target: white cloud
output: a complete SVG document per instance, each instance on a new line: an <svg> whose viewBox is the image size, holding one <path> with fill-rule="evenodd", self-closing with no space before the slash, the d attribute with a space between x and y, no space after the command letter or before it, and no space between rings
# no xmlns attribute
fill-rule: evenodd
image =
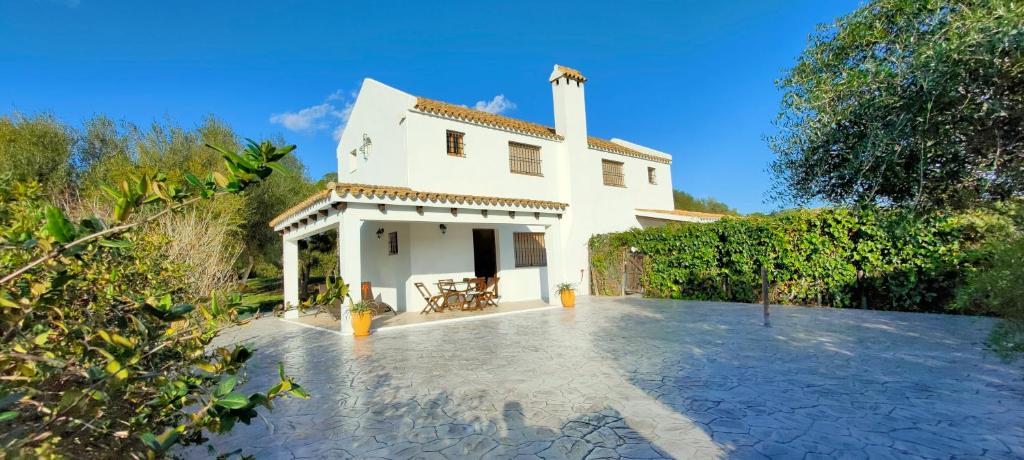
<svg viewBox="0 0 1024 460"><path fill-rule="evenodd" d="M332 128L332 137L338 141L351 114L356 96L355 92L345 93L341 90L336 90L325 98L324 102L292 112L284 112L270 115L269 121L274 124L278 124L291 131L311 133Z"/></svg>
<svg viewBox="0 0 1024 460"><path fill-rule="evenodd" d="M489 101L477 101L474 107L474 109L494 114L500 114L515 108L516 104L509 100L502 94L498 94Z"/></svg>
<svg viewBox="0 0 1024 460"><path fill-rule="evenodd" d="M299 110L296 112L285 112L272 115L269 120L272 123L279 124L292 131L310 131L327 127L324 123L326 118L332 115L334 108L332 104L326 103L316 105Z"/></svg>

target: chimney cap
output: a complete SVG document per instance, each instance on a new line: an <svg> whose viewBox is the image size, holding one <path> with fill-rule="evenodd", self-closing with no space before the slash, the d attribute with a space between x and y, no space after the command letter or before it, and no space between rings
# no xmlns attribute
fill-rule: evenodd
<svg viewBox="0 0 1024 460"><path fill-rule="evenodd" d="M576 81L583 83L587 81L587 78L582 75L578 70L556 64L550 78L551 83L555 81L563 76Z"/></svg>

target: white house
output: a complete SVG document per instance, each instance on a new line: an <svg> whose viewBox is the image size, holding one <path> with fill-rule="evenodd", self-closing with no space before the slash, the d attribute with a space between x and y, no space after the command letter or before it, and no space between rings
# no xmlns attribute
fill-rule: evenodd
<svg viewBox="0 0 1024 460"><path fill-rule="evenodd" d="M284 250L285 304L298 303L297 271L298 241L331 228L339 231L340 275L356 289L361 281L370 281L376 294L400 311L419 310L424 304L413 283L420 282L432 287L438 279L498 275L501 301L540 299L554 303L553 286L560 282L580 282L579 293L590 293L587 242L591 235L674 221L704 221L716 216L673 211L671 155L620 139L607 140L588 136L585 97L586 78L576 70L556 65L548 80L553 94L554 128L456 105L414 96L370 79L364 80L337 149L339 183L312 196L275 218L270 225L283 236Z"/></svg>

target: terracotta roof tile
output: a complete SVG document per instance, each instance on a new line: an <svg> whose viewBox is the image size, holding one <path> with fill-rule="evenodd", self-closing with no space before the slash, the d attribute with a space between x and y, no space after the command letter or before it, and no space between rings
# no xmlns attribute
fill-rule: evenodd
<svg viewBox="0 0 1024 460"><path fill-rule="evenodd" d="M526 121L476 110L466 107L425 98L418 97L414 109L440 116L473 122L540 137L558 140L564 140L561 136L557 135L553 128ZM600 150L646 160L668 164L672 163L670 158L648 154L604 139L590 136L588 140L589 147Z"/></svg>
<svg viewBox="0 0 1024 460"><path fill-rule="evenodd" d="M723 214L708 213L675 209L669 210L645 209L636 209L637 211L663 214L695 218L709 220L718 220L725 217L730 217L730 216Z"/></svg>
<svg viewBox="0 0 1024 460"><path fill-rule="evenodd" d="M466 107L430 99L418 97L414 108L420 111L450 118L454 118L540 137L558 140L562 140L562 137L556 134L553 128L526 121L476 110Z"/></svg>
<svg viewBox="0 0 1024 460"><path fill-rule="evenodd" d="M568 205L564 203L542 200L525 199L475 195L416 191L406 187L401 187L348 183L336 184L334 189L341 198L348 195L375 198L385 197L455 204L479 204L526 207L543 209L564 210Z"/></svg>
<svg viewBox="0 0 1024 460"><path fill-rule="evenodd" d="M587 78L582 75L578 70L555 64L555 71L560 73L561 75L550 80L553 81L563 75L573 80L583 83L587 81Z"/></svg>
<svg viewBox="0 0 1024 460"><path fill-rule="evenodd" d="M272 228L320 200L325 200L333 190L340 197L351 196L373 198L383 198L383 197L415 200L421 202L431 202L440 204L489 205L511 206L562 211L569 205L563 203L550 201L501 197L417 191L403 187L348 183L341 183L317 192L274 218L269 224Z"/></svg>
<svg viewBox="0 0 1024 460"><path fill-rule="evenodd" d="M653 155L636 150L616 143L611 141L589 136L588 137L588 146L594 149L606 151L632 157L661 163L670 164L672 159L666 157Z"/></svg>
<svg viewBox="0 0 1024 460"><path fill-rule="evenodd" d="M275 227L277 224L298 212L306 208L311 206L319 200L326 200L329 196L332 189L328 188L317 192L300 202L284 211L269 222L271 228Z"/></svg>

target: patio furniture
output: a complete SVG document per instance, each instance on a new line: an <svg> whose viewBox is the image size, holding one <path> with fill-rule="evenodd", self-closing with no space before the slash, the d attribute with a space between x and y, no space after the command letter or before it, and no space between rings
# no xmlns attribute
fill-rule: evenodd
<svg viewBox="0 0 1024 460"><path fill-rule="evenodd" d="M361 282L361 300L370 304L370 309L374 312L374 316L382 315L387 312L391 312L394 316L398 313L388 304L377 300L373 294L372 290L372 286L370 282Z"/></svg>
<svg viewBox="0 0 1024 460"><path fill-rule="evenodd" d="M431 312L440 312L442 309L442 305L437 302L444 298L443 294L432 295L429 290L422 282L416 282L415 285L417 289L426 302L426 305L420 313L423 314Z"/></svg>
<svg viewBox="0 0 1024 460"><path fill-rule="evenodd" d="M467 305L467 299L466 290L461 290L456 287L456 282L449 279L438 281L437 285L443 298L442 308L448 309L457 308L461 310L465 309Z"/></svg>
<svg viewBox="0 0 1024 460"><path fill-rule="evenodd" d="M482 308L490 306L496 307L499 305L496 303L497 293L497 285L499 278L495 276L490 283L485 283L485 288L477 293L474 298L479 308Z"/></svg>

